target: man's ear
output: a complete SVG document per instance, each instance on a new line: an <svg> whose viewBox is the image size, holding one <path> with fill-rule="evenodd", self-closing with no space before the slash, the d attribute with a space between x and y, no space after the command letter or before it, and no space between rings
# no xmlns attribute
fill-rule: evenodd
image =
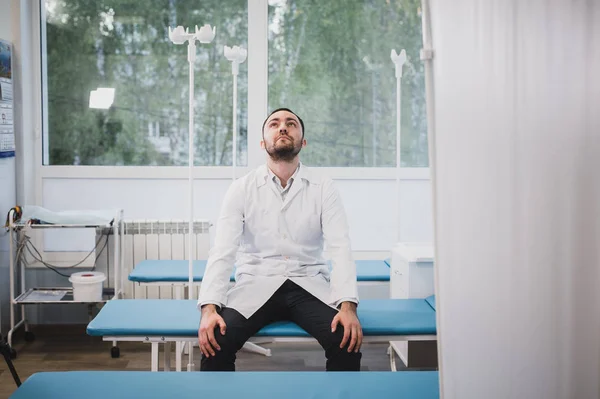
<svg viewBox="0 0 600 399"><path fill-rule="evenodd" d="M260 143L261 149L265 149L265 144L264 140L261 140Z"/></svg>
<svg viewBox="0 0 600 399"><path fill-rule="evenodd" d="M307 143L306 139L303 139L302 142L302 146L303 148L306 147Z"/></svg>

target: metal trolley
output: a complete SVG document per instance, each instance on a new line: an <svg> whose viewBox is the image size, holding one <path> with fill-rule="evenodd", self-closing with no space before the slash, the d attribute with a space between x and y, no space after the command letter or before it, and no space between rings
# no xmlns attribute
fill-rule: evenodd
<svg viewBox="0 0 600 399"><path fill-rule="evenodd" d="M110 300L124 297L121 266L124 260L123 241L123 210L118 210L113 220L107 224L33 224L14 222L14 210L10 210L8 218L10 269L9 275L10 279L10 329L7 336L8 346L12 347L13 334L19 327L24 326L25 332L25 340L29 342L35 339L34 335L29 329L25 309L26 305L57 304L90 304L90 315L93 306ZM24 230L29 228L42 230L51 229L72 229L93 228L107 235L113 234L114 249L113 254L113 264L114 288L104 287L102 300L95 302L83 302L73 300L73 287L35 287L26 289L26 278L24 262L17 262L15 243ZM114 341L111 353L113 357L119 357L119 349ZM17 322L16 309L21 306L21 319ZM19 284L16 284L16 267L20 268ZM11 357L16 358L17 352L11 347Z"/></svg>

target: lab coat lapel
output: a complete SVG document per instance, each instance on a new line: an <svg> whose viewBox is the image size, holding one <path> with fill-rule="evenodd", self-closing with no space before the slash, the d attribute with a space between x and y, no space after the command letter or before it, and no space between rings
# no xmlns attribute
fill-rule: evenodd
<svg viewBox="0 0 600 399"><path fill-rule="evenodd" d="M277 189L271 180L271 178L269 175L268 166L264 165L258 170L257 187L259 188L265 185L268 187L279 201L281 204L281 193Z"/></svg>
<svg viewBox="0 0 600 399"><path fill-rule="evenodd" d="M274 182L270 180L269 176L267 179L267 184L272 192L273 192L276 198L281 202L281 194L278 190Z"/></svg>
<svg viewBox="0 0 600 399"><path fill-rule="evenodd" d="M291 187L289 192L284 201L282 206L282 210L285 210L289 205L296 195L303 189L304 183L301 178L299 174L294 181Z"/></svg>
<svg viewBox="0 0 600 399"><path fill-rule="evenodd" d="M289 192L282 206L282 210L284 210L289 206L291 202L304 188L306 183L310 182L310 174L306 167L300 162L300 167L295 177Z"/></svg>

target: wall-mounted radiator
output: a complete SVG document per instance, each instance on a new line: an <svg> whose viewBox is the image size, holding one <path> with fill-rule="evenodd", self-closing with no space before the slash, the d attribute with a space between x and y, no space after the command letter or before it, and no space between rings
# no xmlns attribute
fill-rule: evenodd
<svg viewBox="0 0 600 399"><path fill-rule="evenodd" d="M124 262L121 268L124 293L126 298L137 298L170 299L174 298L173 288L168 286L162 287L141 287L130 282L127 277L136 265L141 261L147 259L157 260L165 259L188 260L188 221L182 220L145 220L125 220L123 230ZM193 233L195 237L193 241L195 247L193 251L195 259L207 259L210 246L210 222L205 220L198 220L194 222ZM108 240L108 245L97 260L97 268L103 271L112 269L114 245L112 240ZM110 232L97 230L96 235L96 240L106 239L102 235ZM108 275L109 287L114 287L114 276Z"/></svg>

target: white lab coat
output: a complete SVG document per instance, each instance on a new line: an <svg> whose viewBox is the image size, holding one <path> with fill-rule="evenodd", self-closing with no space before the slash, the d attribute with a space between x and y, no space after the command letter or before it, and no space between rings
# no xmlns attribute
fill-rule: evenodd
<svg viewBox="0 0 600 399"><path fill-rule="evenodd" d="M288 278L330 306L336 307L343 301L358 302L356 266L351 253L348 224L340 196L331 179L320 176L313 170L301 164L284 202L274 182L269 177L269 169L265 164L232 183L224 199L216 228L216 235L209 256L199 295L198 308L205 304L213 304L233 308L248 318L264 304ZM332 265L331 272L323 255L324 244L326 244ZM235 262L235 285L229 289L229 279Z"/></svg>

